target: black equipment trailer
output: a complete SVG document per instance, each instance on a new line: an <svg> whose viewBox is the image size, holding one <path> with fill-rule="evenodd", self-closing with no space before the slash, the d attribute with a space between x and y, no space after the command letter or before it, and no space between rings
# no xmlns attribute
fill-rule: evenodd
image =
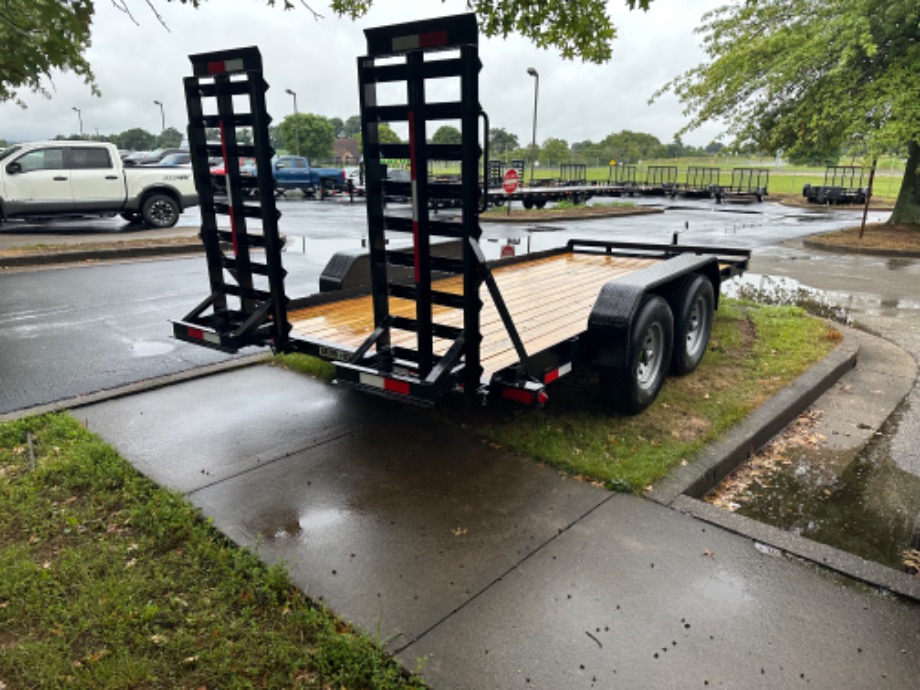
<svg viewBox="0 0 920 690"><path fill-rule="evenodd" d="M202 235L206 250L212 294L173 327L176 338L229 352L248 346L269 346L279 351L308 353L334 362L337 384L427 406L452 391L472 402L495 397L538 407L547 401L547 385L588 362L600 368L602 391L622 412L637 413L653 402L667 374L687 374L697 366L705 353L722 280L745 270L750 255L746 249L574 241L561 249L488 263L480 249L479 213L487 204L488 191L479 186L479 159L488 171L488 150L479 148L480 120L488 132L488 121L478 102L478 31L474 14L365 30L368 54L358 60L366 181L370 285L292 300L285 294L277 213L271 193L244 202L237 167L241 154L270 159L261 61L257 48L191 56L195 76L185 79L194 172L201 191ZM384 197L396 183L384 179L381 160L391 157L411 161L411 215L385 208ZM207 153L222 154L227 163L228 197L215 197L209 188ZM433 192L461 200L459 223L432 219L428 202ZM429 159L458 161L462 170L459 182L434 186L428 178ZM460 121L461 144L437 145L427 143L431 123L446 119ZM424 88L427 79L459 80L459 101L429 102ZM377 133L381 122L406 122L409 144L382 144ZM377 105L377 85L404 84L405 104ZM220 127L224 139L216 153L204 140L205 127ZM253 126L254 146L240 146L234 134L236 126ZM387 239L393 236L412 239L410 250L388 250ZM442 253L434 238L452 239L457 249L453 254ZM336 255L325 273L340 273L348 258ZM215 99L217 115L205 115L202 99ZM229 215L230 231L218 229L216 214ZM258 185L268 187L272 181L260 165ZM264 248L265 262L254 262L251 248ZM236 112L242 96L248 96L249 112ZM259 221L259 232L250 232L249 221Z"/></svg>
<svg viewBox="0 0 920 690"><path fill-rule="evenodd" d="M727 200L749 200L753 199L761 203L768 193L769 170L764 168L734 168L730 185L725 186L719 185L713 189L717 204Z"/></svg>
<svg viewBox="0 0 920 690"><path fill-rule="evenodd" d="M803 188L803 195L809 203L828 204L865 204L869 186L863 184L868 172L865 168L858 166L827 166L825 173L823 185L816 185L806 184Z"/></svg>

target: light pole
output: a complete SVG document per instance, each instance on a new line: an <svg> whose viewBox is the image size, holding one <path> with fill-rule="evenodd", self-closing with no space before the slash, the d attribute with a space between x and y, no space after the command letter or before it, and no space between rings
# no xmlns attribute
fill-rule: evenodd
<svg viewBox="0 0 920 690"><path fill-rule="evenodd" d="M539 85L539 74L535 68L529 67L526 72L531 76L535 78L534 105L533 118L531 162L531 186L534 186L534 172L537 148L536 147L537 112Z"/></svg>
<svg viewBox="0 0 920 690"><path fill-rule="evenodd" d="M294 126L296 141L296 147L297 155L300 156L299 127L297 101L297 95L292 89L286 89L286 93L292 96L293 98L294 116L295 114Z"/></svg>
<svg viewBox="0 0 920 690"><path fill-rule="evenodd" d="M163 104L160 100L154 100L153 103L159 106L161 117L161 134L165 129L165 118Z"/></svg>
<svg viewBox="0 0 920 690"><path fill-rule="evenodd" d="M82 114L81 109L72 106L72 110L78 114L79 128L80 138L83 139L83 129Z"/></svg>

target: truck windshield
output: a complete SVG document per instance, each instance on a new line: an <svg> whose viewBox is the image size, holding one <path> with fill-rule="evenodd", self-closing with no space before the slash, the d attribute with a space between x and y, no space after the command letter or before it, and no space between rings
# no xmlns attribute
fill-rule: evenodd
<svg viewBox="0 0 920 690"><path fill-rule="evenodd" d="M0 161L1 161L17 152L22 147L17 145L18 146L12 146L2 150L0 150Z"/></svg>

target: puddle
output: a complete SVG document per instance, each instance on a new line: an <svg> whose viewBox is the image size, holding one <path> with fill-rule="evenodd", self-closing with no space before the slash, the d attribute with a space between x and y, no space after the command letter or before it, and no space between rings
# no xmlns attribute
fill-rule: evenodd
<svg viewBox="0 0 920 690"><path fill-rule="evenodd" d="M887 434L881 434L876 442L855 458L839 452L805 447L786 447L770 462L755 471L742 486L734 473L706 496L706 500L745 516L899 570L917 572L908 565L920 556L920 479L898 468L890 458Z"/></svg>
<svg viewBox="0 0 920 690"><path fill-rule="evenodd" d="M793 279L747 273L722 284L722 292L727 296L770 305L783 306L792 305L801 307L810 313L846 325L851 325L853 320L851 314L852 302L861 298L854 293L831 293L806 286ZM881 301L876 296L875 301Z"/></svg>
<svg viewBox="0 0 920 690"><path fill-rule="evenodd" d="M901 413L896 413L863 452L845 452L824 447L822 438L809 431L809 425L801 417L781 435L707 494L706 501L756 520L906 572L920 572L920 478L900 469L890 457L890 432L900 421ZM856 293L833 293L810 288L790 279L750 274L725 284L725 294L770 304L800 306L809 312L847 325L852 322L851 313L898 313L920 307L913 301Z"/></svg>

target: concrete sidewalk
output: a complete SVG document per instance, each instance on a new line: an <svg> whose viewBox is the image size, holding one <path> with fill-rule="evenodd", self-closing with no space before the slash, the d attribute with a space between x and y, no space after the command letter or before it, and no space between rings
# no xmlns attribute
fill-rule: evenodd
<svg viewBox="0 0 920 690"><path fill-rule="evenodd" d="M410 669L423 659L422 674L436 688L690 687L697 686L760 687L914 687L920 674L920 606L787 555L787 551L651 500L607 492L493 448L407 408L346 391L279 369L262 366L232 371L78 409L74 413L155 481L185 493L222 531L269 562L283 562L303 591L381 641ZM688 497L677 491L673 507Z"/></svg>

